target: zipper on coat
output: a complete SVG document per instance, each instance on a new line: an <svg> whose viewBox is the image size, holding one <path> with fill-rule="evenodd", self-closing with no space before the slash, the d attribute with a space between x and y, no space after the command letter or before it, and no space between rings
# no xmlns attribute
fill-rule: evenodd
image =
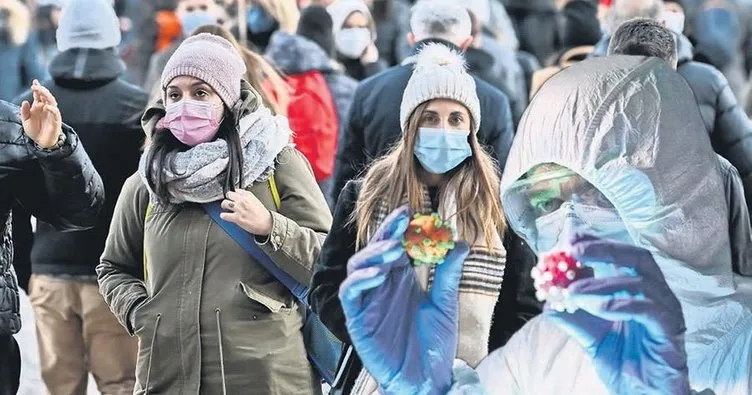
<svg viewBox="0 0 752 395"><path fill-rule="evenodd" d="M161 314L157 314L155 324L151 341L150 350L147 367L147 373L145 385L145 395L148 395L150 387L150 375L152 367L152 363L154 352L155 341L159 324L161 320Z"/></svg>
<svg viewBox="0 0 752 395"><path fill-rule="evenodd" d="M221 370L222 382L223 395L227 395L226 384L225 369L223 349L222 340L222 335L220 319L220 314L221 310L218 308L215 309L216 316L218 341L220 358L220 366Z"/></svg>

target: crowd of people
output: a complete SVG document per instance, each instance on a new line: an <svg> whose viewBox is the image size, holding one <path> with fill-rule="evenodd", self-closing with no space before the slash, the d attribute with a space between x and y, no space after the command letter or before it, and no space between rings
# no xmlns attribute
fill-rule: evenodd
<svg viewBox="0 0 752 395"><path fill-rule="evenodd" d="M563 393L752 395L752 0L4 0L0 2L0 245L0 395L18 393L22 352L15 338L21 327L20 304L28 295L33 311L42 387L32 393L83 395L92 375L101 394L554 394ZM435 213L452 229L453 247L440 265L414 265L403 239L413 215ZM543 299L536 264L551 252L567 253L589 274L572 279L556 304Z"/></svg>

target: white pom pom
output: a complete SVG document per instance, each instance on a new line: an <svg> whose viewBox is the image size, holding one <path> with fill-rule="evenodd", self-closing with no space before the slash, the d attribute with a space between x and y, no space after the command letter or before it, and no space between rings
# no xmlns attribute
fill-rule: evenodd
<svg viewBox="0 0 752 395"><path fill-rule="evenodd" d="M421 69L437 67L445 67L453 70L458 73L466 71L465 61L462 55L446 46L438 43L429 43L423 47L417 55L416 60L415 70L420 71Z"/></svg>

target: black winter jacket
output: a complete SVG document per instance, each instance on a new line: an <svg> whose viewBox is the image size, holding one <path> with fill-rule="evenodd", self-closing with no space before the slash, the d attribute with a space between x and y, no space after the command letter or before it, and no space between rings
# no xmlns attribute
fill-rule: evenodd
<svg viewBox="0 0 752 395"><path fill-rule="evenodd" d="M388 69L382 73L361 82L357 88L341 140L338 146L332 196L335 200L347 181L355 179L369 164L371 160L384 155L401 136L401 128L399 122L399 115L402 96L412 73L412 65L400 65ZM509 100L505 94L486 83L476 78L476 88L480 102L482 118L478 136L481 143L485 145L491 155L498 160L500 167L503 168L514 134ZM417 49L426 43L439 40L425 40L418 44ZM441 44L452 46L445 42Z"/></svg>
<svg viewBox="0 0 752 395"><path fill-rule="evenodd" d="M147 104L147 94L139 88L120 79L126 67L112 50L72 49L56 56L50 65L52 80L44 83L57 99L63 119L76 130L104 184L106 199L102 212L94 229L80 232L60 232L44 221L39 221L31 252L32 272L36 274L90 276L96 276L95 268L103 251L115 204L125 180L137 170L144 134L140 125L140 118ZM16 101L30 100L31 92L27 92Z"/></svg>
<svg viewBox="0 0 752 395"><path fill-rule="evenodd" d="M49 152L36 149L22 129L18 108L0 100L0 336L14 334L20 329L19 300L17 282L11 265L13 260L10 209L15 203L20 204L36 217L60 229L79 230L96 226L100 209L104 201L104 189L101 180L77 136L70 127L64 125L63 130L68 140L60 149Z"/></svg>
<svg viewBox="0 0 752 395"><path fill-rule="evenodd" d="M728 215L729 227L729 238L731 246L732 260L732 268L735 273L745 276L752 276L752 241L752 227L750 224L750 216L746 204L742 182L735 167L723 157L719 156L720 166L724 181L724 190L729 211Z"/></svg>
<svg viewBox="0 0 752 395"><path fill-rule="evenodd" d="M674 36L677 38L678 66L677 71L688 83L698 104L701 115L715 151L728 160L736 167L743 182L746 200L748 208L752 209L752 123L738 103L736 98L723 74L712 66L698 62L692 60L692 45L685 36ZM604 56L607 52L610 37L605 36L596 46L593 56Z"/></svg>

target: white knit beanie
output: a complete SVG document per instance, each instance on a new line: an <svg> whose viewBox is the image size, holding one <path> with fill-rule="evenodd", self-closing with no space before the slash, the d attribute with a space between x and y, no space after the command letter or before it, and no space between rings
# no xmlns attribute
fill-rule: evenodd
<svg viewBox="0 0 752 395"><path fill-rule="evenodd" d="M338 32L342 29L345 22L350 15L355 12L360 12L369 20L373 20L368 5L362 0L337 0L327 7L327 12L331 15L333 26L333 34L336 36ZM371 34L376 34L373 30Z"/></svg>
<svg viewBox="0 0 752 395"><path fill-rule="evenodd" d="M474 133L479 130L481 119L480 104L477 94L475 81L471 75L467 72L464 59L460 54L444 45L436 43L426 44L414 59L415 64L413 73L404 91L400 111L400 122L403 133L406 130L409 118L418 106L433 99L450 99L465 105L469 111L473 121Z"/></svg>

